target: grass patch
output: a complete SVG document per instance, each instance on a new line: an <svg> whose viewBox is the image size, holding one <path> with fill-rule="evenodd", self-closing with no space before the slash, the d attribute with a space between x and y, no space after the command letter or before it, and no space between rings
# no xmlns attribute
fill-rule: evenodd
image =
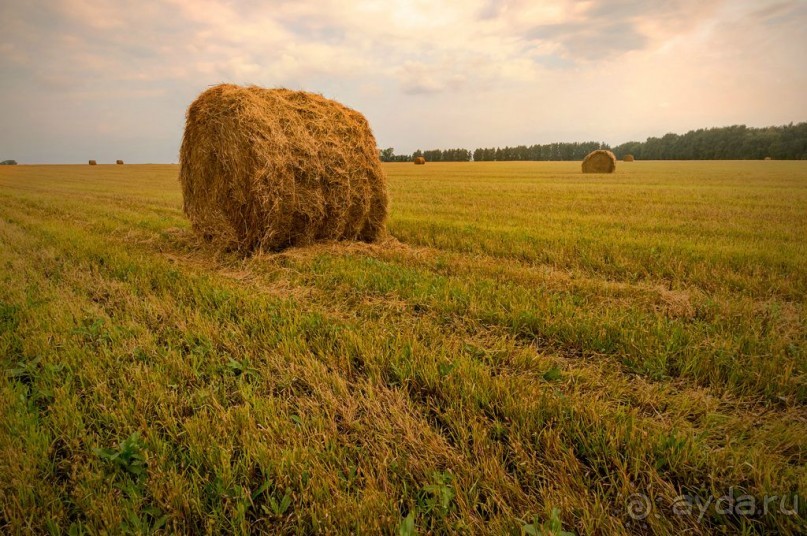
<svg viewBox="0 0 807 536"><path fill-rule="evenodd" d="M202 243L187 229L174 166L111 166L100 171L83 166L18 166L0 171L0 527L10 532L265 533L713 533L804 533L805 511L780 507L806 495L807 296L807 169L801 162L637 162L608 177L581 176L576 163L387 164L392 199L391 240L382 244L325 244L246 258L223 254ZM696 508L692 500L752 496L760 509ZM637 498L653 508L648 516L636 515Z"/></svg>

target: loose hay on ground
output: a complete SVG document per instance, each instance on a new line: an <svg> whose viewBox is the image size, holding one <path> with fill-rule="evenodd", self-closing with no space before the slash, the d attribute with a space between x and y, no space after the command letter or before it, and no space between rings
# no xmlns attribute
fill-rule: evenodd
<svg viewBox="0 0 807 536"><path fill-rule="evenodd" d="M275 250L320 240L375 240L384 234L388 200L386 182L379 160L375 138L364 116L358 112L319 95L306 92L222 84L204 91L189 107L180 154L180 175L185 211L198 233L228 248L245 251L258 249Z"/></svg>

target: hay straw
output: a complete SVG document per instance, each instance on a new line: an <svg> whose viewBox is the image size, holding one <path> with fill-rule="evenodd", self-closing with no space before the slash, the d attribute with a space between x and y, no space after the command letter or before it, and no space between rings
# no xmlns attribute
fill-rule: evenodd
<svg viewBox="0 0 807 536"><path fill-rule="evenodd" d="M97 165L97 164L96 160L89 160L88 164L92 166Z"/></svg>
<svg viewBox="0 0 807 536"><path fill-rule="evenodd" d="M426 162L425 158L421 156L420 157L416 157L414 160L414 164L419 165L424 165Z"/></svg>
<svg viewBox="0 0 807 536"><path fill-rule="evenodd" d="M624 154L623 161L626 162L633 162L635 161L635 157L631 154L626 154L625 156Z"/></svg>
<svg viewBox="0 0 807 536"><path fill-rule="evenodd" d="M372 131L363 115L334 101L306 92L222 84L204 91L189 107L180 154L180 181L183 193L185 211L197 233L230 249L245 251L258 249L275 250L320 240L375 240L384 234L388 200L386 184Z"/></svg>
<svg viewBox="0 0 807 536"><path fill-rule="evenodd" d="M582 166L583 173L611 173L615 171L616 165L616 160L615 156L611 151L605 150L595 150L587 155L583 161Z"/></svg>
<svg viewBox="0 0 807 536"><path fill-rule="evenodd" d="M116 164L119 165L123 165L124 163L124 161L122 160L116 160Z"/></svg>

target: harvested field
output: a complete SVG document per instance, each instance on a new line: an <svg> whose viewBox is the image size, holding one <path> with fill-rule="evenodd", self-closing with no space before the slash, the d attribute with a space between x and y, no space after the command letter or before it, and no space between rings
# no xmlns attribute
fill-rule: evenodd
<svg viewBox="0 0 807 536"><path fill-rule="evenodd" d="M0 435L0 526L8 533L378 533L405 533L410 521L418 533L531 533L554 522L578 534L805 533L804 509L792 515L793 498L807 498L807 163L798 161L658 162L640 160L607 176L582 175L579 162L385 164L390 194L389 238L380 243L331 242L248 256L223 251L195 234L183 212L177 166L0 166ZM734 493L755 499L754 516L714 507L716 499ZM711 502L702 512L681 513L686 499Z"/></svg>

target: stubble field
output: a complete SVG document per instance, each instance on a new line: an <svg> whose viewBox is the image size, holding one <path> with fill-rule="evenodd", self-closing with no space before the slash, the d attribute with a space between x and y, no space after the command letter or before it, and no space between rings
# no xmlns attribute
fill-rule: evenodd
<svg viewBox="0 0 807 536"><path fill-rule="evenodd" d="M577 162L549 163L386 164L391 197L390 239L380 244L323 244L245 258L216 251L193 235L184 216L176 166L0 166L0 497L0 528L3 532L366 533L532 533L559 528L577 533L803 533L807 528L807 166L804 162L620 162L614 175L582 175Z"/></svg>

